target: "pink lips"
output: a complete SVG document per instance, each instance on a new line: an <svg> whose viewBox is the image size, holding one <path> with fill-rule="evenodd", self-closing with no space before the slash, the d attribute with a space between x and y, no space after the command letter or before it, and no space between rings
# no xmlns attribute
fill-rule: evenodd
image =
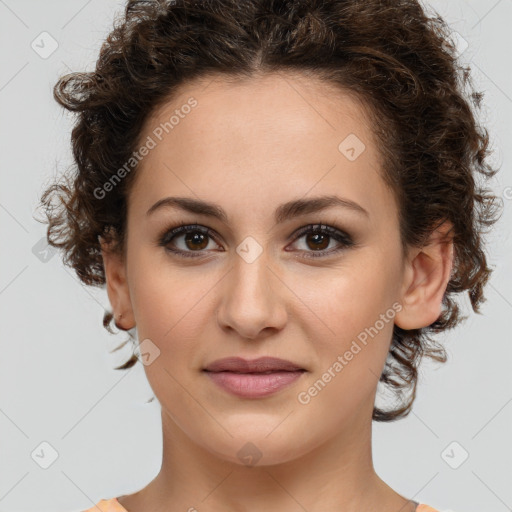
<svg viewBox="0 0 512 512"><path fill-rule="evenodd" d="M247 360L237 357L231 357L217 360L207 366L204 370L207 376L212 379L215 384L234 395L246 398L259 398L273 394L294 382L305 372L303 368L289 361L276 358L264 357L253 360Z"/></svg>

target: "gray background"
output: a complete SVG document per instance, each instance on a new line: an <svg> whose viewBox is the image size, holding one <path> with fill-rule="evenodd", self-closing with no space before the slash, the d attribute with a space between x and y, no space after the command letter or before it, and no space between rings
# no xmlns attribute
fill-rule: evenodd
<svg viewBox="0 0 512 512"><path fill-rule="evenodd" d="M0 221L3 249L0 270L1 353L0 362L0 511L77 511L93 506L98 500L140 490L157 474L162 459L159 402L145 403L152 395L140 363L129 371L117 371L112 368L128 358L129 344L116 353L108 353L127 338L127 334L109 335L102 327L103 308L109 306L105 290L84 287L57 254L44 256L45 225L33 219L41 191L55 173L62 173L71 161L69 142L72 119L52 100L52 87L60 75L72 70L92 70L99 48L123 2L95 0L22 1L0 0L0 132L1 154ZM445 365L423 364L417 397L413 412L404 420L388 424L374 423L374 462L379 475L401 494L444 510L463 512L500 512L512 509L512 444L510 438L512 414L511 346L508 320L512 315L511 203L512 199L511 145L512 117L512 29L512 0L451 0L448 5L438 0L429 2L469 44L460 59L471 64L476 87L485 92L482 118L491 132L494 150L493 161L503 167L492 188L505 200L505 214L489 240L490 263L496 267L481 315L472 314L465 296L461 301L469 317L465 324L444 336L450 360ZM50 38L39 35L46 30L59 46L47 59L39 54L52 48ZM51 449L40 443L48 442L59 456L46 470L37 463L50 462ZM30 46L34 40L39 44L38 53ZM30 455L44 450L44 458ZM461 464L465 451L470 456Z"/></svg>

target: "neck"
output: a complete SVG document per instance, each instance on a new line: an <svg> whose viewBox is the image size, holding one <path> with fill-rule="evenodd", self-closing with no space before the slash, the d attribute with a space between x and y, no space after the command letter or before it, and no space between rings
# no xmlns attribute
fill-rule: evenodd
<svg viewBox="0 0 512 512"><path fill-rule="evenodd" d="M377 510L399 512L414 512L414 504L398 494L380 479L373 469L371 446L371 420L355 428L351 425L313 450L299 457L280 464L250 466L225 460L207 450L190 439L168 414L162 410L163 442L163 456L161 471L146 488L131 496L119 498L120 503L130 512L197 511L219 512L232 511L258 512L262 510L283 512L339 510L345 512L360 512Z"/></svg>

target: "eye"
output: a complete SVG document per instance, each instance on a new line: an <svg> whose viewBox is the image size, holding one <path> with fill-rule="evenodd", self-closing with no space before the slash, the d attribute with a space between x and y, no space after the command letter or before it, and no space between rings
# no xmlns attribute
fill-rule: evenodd
<svg viewBox="0 0 512 512"><path fill-rule="evenodd" d="M304 237L305 249L301 250L306 258L326 257L345 249L355 245L353 240L350 235L336 228L323 224L304 226L290 237L297 241ZM197 224L183 224L166 231L159 241L159 245L165 247L168 251L181 257L201 257L205 249L214 249L214 247L209 247L211 240L215 241L215 236L214 231L204 226ZM338 247L333 249L327 250L333 240L338 243ZM181 241L181 244L175 241Z"/></svg>
<svg viewBox="0 0 512 512"><path fill-rule="evenodd" d="M336 228L323 224L318 224L314 225L309 225L302 228L295 234L297 241L304 237L305 252L304 256L308 258L326 257L355 245L353 240L350 235ZM333 240L338 242L338 247L327 251L325 250ZM307 249L314 249L311 251Z"/></svg>
<svg viewBox="0 0 512 512"><path fill-rule="evenodd" d="M213 231L206 227L196 224L193 225L183 224L173 228L166 232L160 240L159 245L163 246L169 251L183 257L197 257L201 255L193 254L195 252L204 252L203 249L208 248L209 243L209 239L214 239ZM170 243L175 244L174 240L184 237L182 241L182 246L177 248L178 249L169 247Z"/></svg>

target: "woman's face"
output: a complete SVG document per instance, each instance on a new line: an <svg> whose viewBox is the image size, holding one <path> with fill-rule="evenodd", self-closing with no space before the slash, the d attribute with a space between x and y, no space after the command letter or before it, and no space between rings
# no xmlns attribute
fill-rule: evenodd
<svg viewBox="0 0 512 512"><path fill-rule="evenodd" d="M349 96L310 79L276 74L231 84L219 77L186 84L175 99L161 108L146 122L138 148L146 145L128 201L127 261L109 264L109 296L115 310L136 325L147 377L162 408L166 428L213 454L240 464L261 457L260 464L285 462L305 454L327 442L358 438L370 425L377 383L385 362L404 284L397 206L379 173L382 164L369 123L359 103ZM233 372L209 373L204 369L219 358L238 357L251 360L265 356L288 360L304 370L300 372L235 376ZM220 216L188 211L176 203L154 205L165 198L189 199L189 205L212 204ZM194 226L172 238L165 234L180 224ZM331 235L314 228L318 223L329 227ZM127 279L115 282L114 269ZM299 232L312 224L312 233Z"/></svg>

